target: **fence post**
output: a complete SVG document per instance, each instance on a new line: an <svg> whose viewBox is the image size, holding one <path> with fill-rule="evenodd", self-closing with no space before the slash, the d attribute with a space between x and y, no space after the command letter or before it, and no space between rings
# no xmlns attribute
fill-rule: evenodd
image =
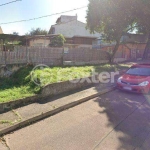
<svg viewBox="0 0 150 150"><path fill-rule="evenodd" d="M64 48L63 46L62 57L62 67L64 64Z"/></svg>
<svg viewBox="0 0 150 150"><path fill-rule="evenodd" d="M1 51L4 51L3 46L4 42L3 44L3 39L1 39Z"/></svg>
<svg viewBox="0 0 150 150"><path fill-rule="evenodd" d="M2 61L0 62L3 62L3 51L4 51L3 47L4 49L3 44L3 39L1 39L1 50L2 54L1 59Z"/></svg>
<svg viewBox="0 0 150 150"><path fill-rule="evenodd" d="M5 43L3 49L4 47L4 57L5 61L4 59L5 62L5 66L7 64L6 59L6 50Z"/></svg>
<svg viewBox="0 0 150 150"><path fill-rule="evenodd" d="M27 37L26 39L26 63L28 63L28 58L27 45Z"/></svg>

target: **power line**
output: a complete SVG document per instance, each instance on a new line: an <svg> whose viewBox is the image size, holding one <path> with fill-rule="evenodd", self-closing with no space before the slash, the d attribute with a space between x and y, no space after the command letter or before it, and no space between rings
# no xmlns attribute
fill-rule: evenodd
<svg viewBox="0 0 150 150"><path fill-rule="evenodd" d="M23 1L21 0L14 0L16 1L7 2L9 3L0 4L0 6L2 6L6 5L20 1Z"/></svg>
<svg viewBox="0 0 150 150"><path fill-rule="evenodd" d="M48 17L56 15L63 14L68 12L72 12L73 11L82 9L88 7L86 6L82 6L84 7L77 8L70 10L58 13L47 15L34 18L23 20L14 21L12 22L0 23L0 25L3 25L17 23L24 22L36 20Z"/></svg>

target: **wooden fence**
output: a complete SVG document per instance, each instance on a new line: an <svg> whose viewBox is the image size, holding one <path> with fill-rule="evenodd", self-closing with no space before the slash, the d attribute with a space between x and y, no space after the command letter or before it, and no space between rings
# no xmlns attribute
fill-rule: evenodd
<svg viewBox="0 0 150 150"><path fill-rule="evenodd" d="M65 62L83 63L96 64L104 62L102 61L107 61L107 56L106 52L99 50L94 50L82 48L78 49L71 49L65 50L62 48L56 48L34 47L16 47L14 51L12 52L6 51L8 52L2 51L0 53L0 65L5 64L21 64L30 63L37 64L56 65L62 65L64 61Z"/></svg>
<svg viewBox="0 0 150 150"><path fill-rule="evenodd" d="M22 64L27 62L26 52L24 51L18 51L16 52L0 52L0 64Z"/></svg>
<svg viewBox="0 0 150 150"><path fill-rule="evenodd" d="M66 61L71 61L75 63L73 64L98 64L106 62L108 62L107 55L107 53L105 51L92 49L93 50L89 49L84 48L80 49L71 49L67 51L69 52L65 53L64 51L63 60Z"/></svg>

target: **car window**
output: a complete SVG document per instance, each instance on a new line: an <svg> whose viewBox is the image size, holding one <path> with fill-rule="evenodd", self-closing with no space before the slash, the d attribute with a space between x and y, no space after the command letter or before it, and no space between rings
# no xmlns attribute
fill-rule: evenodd
<svg viewBox="0 0 150 150"><path fill-rule="evenodd" d="M136 67L131 67L127 72L127 74L133 75L146 76L150 76L150 68L146 68Z"/></svg>

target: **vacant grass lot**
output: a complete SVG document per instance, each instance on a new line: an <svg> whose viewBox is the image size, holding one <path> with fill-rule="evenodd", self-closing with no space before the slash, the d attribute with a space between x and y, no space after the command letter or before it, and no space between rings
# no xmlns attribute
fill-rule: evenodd
<svg viewBox="0 0 150 150"><path fill-rule="evenodd" d="M38 69L33 73L32 71L33 67L30 66L21 68L20 70L15 73L9 78L0 78L0 103L19 99L35 95L36 94L40 93L41 87L51 83L53 83L70 80L83 77L87 77L91 75L92 71L102 72L105 71L111 72L112 71L116 71L122 69L126 69L130 67L127 65L122 64L120 65L114 65L104 64L106 65L92 66L70 67L63 67L65 68L60 67L46 68L42 70ZM33 79L39 83L42 85L40 86L36 85L31 79ZM32 73L32 78L31 76Z"/></svg>

